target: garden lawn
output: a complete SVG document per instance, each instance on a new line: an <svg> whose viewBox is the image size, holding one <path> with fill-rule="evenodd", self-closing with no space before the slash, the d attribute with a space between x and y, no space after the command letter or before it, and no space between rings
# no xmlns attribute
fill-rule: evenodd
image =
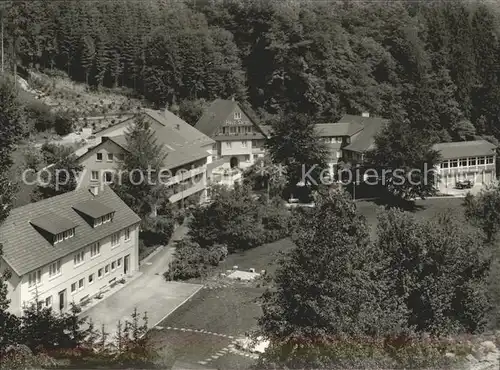
<svg viewBox="0 0 500 370"><path fill-rule="evenodd" d="M276 268L276 261L282 252L288 251L294 247L294 244L287 238L268 244L244 251L233 253L229 255L219 266L219 269L223 271L231 269L235 266L240 270L248 271L250 268L254 268L256 272L260 272L262 270L266 270L270 272L274 272Z"/></svg>
<svg viewBox="0 0 500 370"><path fill-rule="evenodd" d="M462 205L464 200L463 198L446 197L444 198L429 198L425 200L420 200L416 201L416 209L412 212L416 217L423 218L431 218L442 213L450 213L464 222L466 222ZM359 212L366 218L367 222L371 229L371 236L375 235L377 224L377 213L379 209L384 207L382 205L378 205L375 201L358 201L356 204Z"/></svg>

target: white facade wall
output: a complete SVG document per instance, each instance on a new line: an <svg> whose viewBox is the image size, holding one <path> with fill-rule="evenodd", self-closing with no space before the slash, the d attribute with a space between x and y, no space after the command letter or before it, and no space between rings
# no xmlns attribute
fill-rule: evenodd
<svg viewBox="0 0 500 370"><path fill-rule="evenodd" d="M256 159L265 156L265 148L261 146L254 147L254 140L242 140L223 140L219 141L220 149L220 156L225 159L227 159L227 163L223 166L230 167L230 161L232 157L237 158L238 162L238 167L244 169L254 164Z"/></svg>
<svg viewBox="0 0 500 370"><path fill-rule="evenodd" d="M81 177L80 186L86 187L93 186L98 186L105 182L105 174L106 170L117 170L120 165L119 154L125 154L124 149L111 141L106 141L97 148L93 150L89 153L81 157L79 162L84 168ZM206 197L207 177L206 168L206 164L190 170L186 170L182 176L177 176L173 173L173 178L167 182L168 185L188 180L192 177L202 174L202 179L190 182L190 187L183 191L172 195L169 199L171 203L175 203L195 193L200 193L203 201ZM211 162L212 158L210 152L212 145L206 147L207 151L207 163ZM97 160L97 153L102 154L102 160ZM112 160L109 160L108 154L112 153ZM97 178L92 174L93 170L97 174ZM191 167L188 163L185 167Z"/></svg>
<svg viewBox="0 0 500 370"><path fill-rule="evenodd" d="M136 224L128 228L130 232L130 238L125 241L125 229L120 232L119 244L111 246L111 235L100 241L100 254L91 257L91 245L84 246L79 250L60 259L61 263L60 275L49 276L49 265L41 267L41 282L29 287L29 273L20 278L14 274L11 280L11 289L8 296L11 300L10 311L15 314L21 314L25 304L34 303L38 295L38 301L42 301L44 307L47 298L51 297L51 307L58 313L61 306L59 293L64 294L63 311L67 310L72 302L78 304L84 299L92 297L100 291L106 290L113 282L132 274L139 269L139 253L138 248L139 226ZM85 252L83 261L75 266L74 255L81 251ZM72 283L76 283L76 291L72 292ZM127 273L125 273L126 258L128 266ZM83 287L79 287L79 283L83 278ZM99 277L99 269L102 269L102 276ZM106 266L108 266L108 271L106 274ZM93 280L89 279L93 274ZM117 265L120 259L120 266ZM114 262L114 269L111 268Z"/></svg>
<svg viewBox="0 0 500 370"><path fill-rule="evenodd" d="M465 157L452 159L448 159L440 163L436 168L440 176L437 188L440 192L445 193L451 189L454 189L457 181L464 180L471 180L474 184L483 186L490 185L496 180L496 156L481 156L477 157Z"/></svg>

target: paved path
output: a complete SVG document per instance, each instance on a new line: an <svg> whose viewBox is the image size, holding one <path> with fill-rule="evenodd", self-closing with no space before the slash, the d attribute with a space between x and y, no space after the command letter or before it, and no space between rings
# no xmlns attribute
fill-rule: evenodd
<svg viewBox="0 0 500 370"><path fill-rule="evenodd" d="M115 333L117 321L129 319L135 307L142 314L147 311L149 327L152 328L197 293L203 285L164 281L163 274L167 269L172 258L174 249L173 242L183 237L188 229L182 226L175 231L169 244L151 257L149 262L144 263L140 268L140 275L122 288L104 299L96 305L83 312L82 316L91 317L97 328L104 324L107 332L111 334Z"/></svg>

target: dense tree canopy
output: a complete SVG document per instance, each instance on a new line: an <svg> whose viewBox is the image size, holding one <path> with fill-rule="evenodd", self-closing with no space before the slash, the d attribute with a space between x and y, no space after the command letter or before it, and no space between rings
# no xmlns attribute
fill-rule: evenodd
<svg viewBox="0 0 500 370"><path fill-rule="evenodd" d="M471 4L465 1L399 2L346 1L340 2L289 2L225 0L210 2L203 0L179 2L145 1L97 2L67 1L16 1L6 9L6 49L9 65L14 61L35 68L59 68L73 78L96 86L127 86L157 105L181 104L185 101L211 100L217 97L247 100L257 111L274 114L283 110L308 114L318 120L334 121L344 113L356 114L366 111L386 117L405 110L418 126L432 137L440 140L470 138L483 135L500 136L499 120L500 104L498 82L500 70L499 15L493 4L483 3Z"/></svg>

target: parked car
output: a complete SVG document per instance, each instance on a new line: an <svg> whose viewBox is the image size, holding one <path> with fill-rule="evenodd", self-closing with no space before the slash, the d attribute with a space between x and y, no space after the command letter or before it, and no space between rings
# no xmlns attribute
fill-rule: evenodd
<svg viewBox="0 0 500 370"><path fill-rule="evenodd" d="M471 180L461 180L456 182L456 188L459 189L468 189L473 187L473 184Z"/></svg>

